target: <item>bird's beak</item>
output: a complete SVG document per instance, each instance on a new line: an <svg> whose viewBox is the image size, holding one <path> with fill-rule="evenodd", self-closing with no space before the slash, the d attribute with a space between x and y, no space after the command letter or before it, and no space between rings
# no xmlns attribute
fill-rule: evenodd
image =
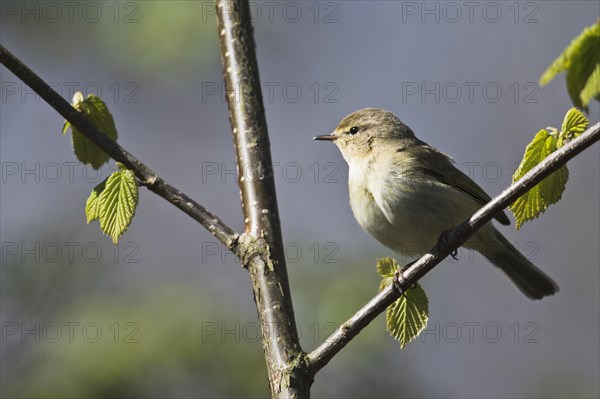
<svg viewBox="0 0 600 399"><path fill-rule="evenodd" d="M321 135L313 137L313 140L321 140L330 141L334 141L338 139L338 136L335 135L335 133L332 133L328 135Z"/></svg>

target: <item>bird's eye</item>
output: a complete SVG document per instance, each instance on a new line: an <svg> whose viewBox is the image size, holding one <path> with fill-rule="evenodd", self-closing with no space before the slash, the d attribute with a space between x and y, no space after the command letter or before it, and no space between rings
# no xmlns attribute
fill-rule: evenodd
<svg viewBox="0 0 600 399"><path fill-rule="evenodd" d="M350 128L349 133L353 135L357 133L358 133L359 129L359 128L355 126Z"/></svg>

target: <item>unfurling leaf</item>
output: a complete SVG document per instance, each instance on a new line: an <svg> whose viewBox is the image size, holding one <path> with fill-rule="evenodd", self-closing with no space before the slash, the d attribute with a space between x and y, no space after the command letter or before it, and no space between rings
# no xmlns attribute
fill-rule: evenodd
<svg viewBox="0 0 600 399"><path fill-rule="evenodd" d="M105 104L99 97L91 94L84 99L81 91L74 94L72 106L79 111L84 113L94 124L97 128L103 132L115 142L118 136L113 118ZM62 132L64 135L69 127L72 129L72 142L75 154L80 162L91 165L94 169L98 169L111 158L108 155L67 121L63 126Z"/></svg>
<svg viewBox="0 0 600 399"><path fill-rule="evenodd" d="M536 218L547 209L549 205L555 203L560 199L568 178L568 171L565 165L547 177L529 191L515 201L509 208L514 213L516 221L516 228L518 229L527 221ZM527 147L522 161L520 165L513 175L513 182L517 181L549 155L557 149L558 133L555 129L551 129L551 134L547 129L543 129L536 134L533 140Z"/></svg>
<svg viewBox="0 0 600 399"><path fill-rule="evenodd" d="M99 199L100 195L105 188L105 186L107 179L98 184L92 191L86 202L85 210L86 216L86 220L88 224L93 221L99 219L100 215L100 203Z"/></svg>
<svg viewBox="0 0 600 399"><path fill-rule="evenodd" d="M379 291L381 291L386 286L391 283L399 266L396 260L388 257L386 258L378 259L376 267L378 272L383 278L380 284Z"/></svg>
<svg viewBox="0 0 600 399"><path fill-rule="evenodd" d="M560 133L556 128L541 129L527 147L522 160L512 179L513 182L517 181L549 155L557 149L586 130L589 122L583 113L575 108L571 108L565 115ZM516 200L509 208L514 213L516 220L516 228L519 229L525 222L538 217L542 213L551 205L559 201L566 186L569 174L566 165L551 174L525 194Z"/></svg>
<svg viewBox="0 0 600 399"><path fill-rule="evenodd" d="M567 113L564 118L562 125L561 132L561 136L568 136L574 138L585 131L589 125L589 121L581 111L573 107Z"/></svg>

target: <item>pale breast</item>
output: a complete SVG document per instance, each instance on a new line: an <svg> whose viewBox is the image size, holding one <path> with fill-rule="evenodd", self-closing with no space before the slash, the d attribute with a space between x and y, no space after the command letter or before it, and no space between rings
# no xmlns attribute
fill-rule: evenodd
<svg viewBox="0 0 600 399"><path fill-rule="evenodd" d="M364 160L360 162L353 162L349 170L350 203L355 217L361 227L383 244L397 252L407 255L421 255L434 246L440 234L444 231L457 226L477 208L475 202L462 193L449 186L426 179L413 176L409 178L399 173L390 173L385 164Z"/></svg>
<svg viewBox="0 0 600 399"><path fill-rule="evenodd" d="M371 167L372 163L365 159L363 162L353 162L349 168L349 183L350 205L356 220L363 230L387 246L393 248L394 242L398 237L395 227L388 220L375 199L370 187L369 180L374 178L376 172Z"/></svg>

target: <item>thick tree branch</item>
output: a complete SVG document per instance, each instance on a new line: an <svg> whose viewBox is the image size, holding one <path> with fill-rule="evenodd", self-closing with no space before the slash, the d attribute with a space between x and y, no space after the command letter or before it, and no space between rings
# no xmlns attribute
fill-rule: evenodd
<svg viewBox="0 0 600 399"><path fill-rule="evenodd" d="M88 138L115 160L122 163L129 169L133 170L140 181L152 191L168 201L197 221L207 229L233 252L237 252L238 234L224 223L215 215L185 194L166 182L147 166L102 132L82 113L78 111L47 84L35 73L4 47L0 44L0 62L38 94L53 108Z"/></svg>
<svg viewBox="0 0 600 399"><path fill-rule="evenodd" d="M456 228L444 233L444 239L435 247L405 270L398 282L399 288L404 291L409 288L450 254L459 247L477 230L493 219L493 217L507 207L546 177L564 165L569 160L596 142L600 139L600 123L596 123L578 137L550 155L524 176L479 210L468 220ZM399 297L400 293L394 284L390 284L337 329L327 340L313 351L307 355L310 372L314 374L323 367L351 340L377 316Z"/></svg>
<svg viewBox="0 0 600 399"><path fill-rule="evenodd" d="M243 241L249 236L260 244L256 247L242 245L251 250L248 256L242 256L243 265L248 267L252 280L259 319L261 324L263 346L267 363L271 393L275 397L308 397L311 380L308 376L302 362L304 355L301 350L294 315L285 261L275 189L270 148L255 50L249 2L237 0L216 1L221 52L228 103L236 153L239 183L247 233Z"/></svg>

